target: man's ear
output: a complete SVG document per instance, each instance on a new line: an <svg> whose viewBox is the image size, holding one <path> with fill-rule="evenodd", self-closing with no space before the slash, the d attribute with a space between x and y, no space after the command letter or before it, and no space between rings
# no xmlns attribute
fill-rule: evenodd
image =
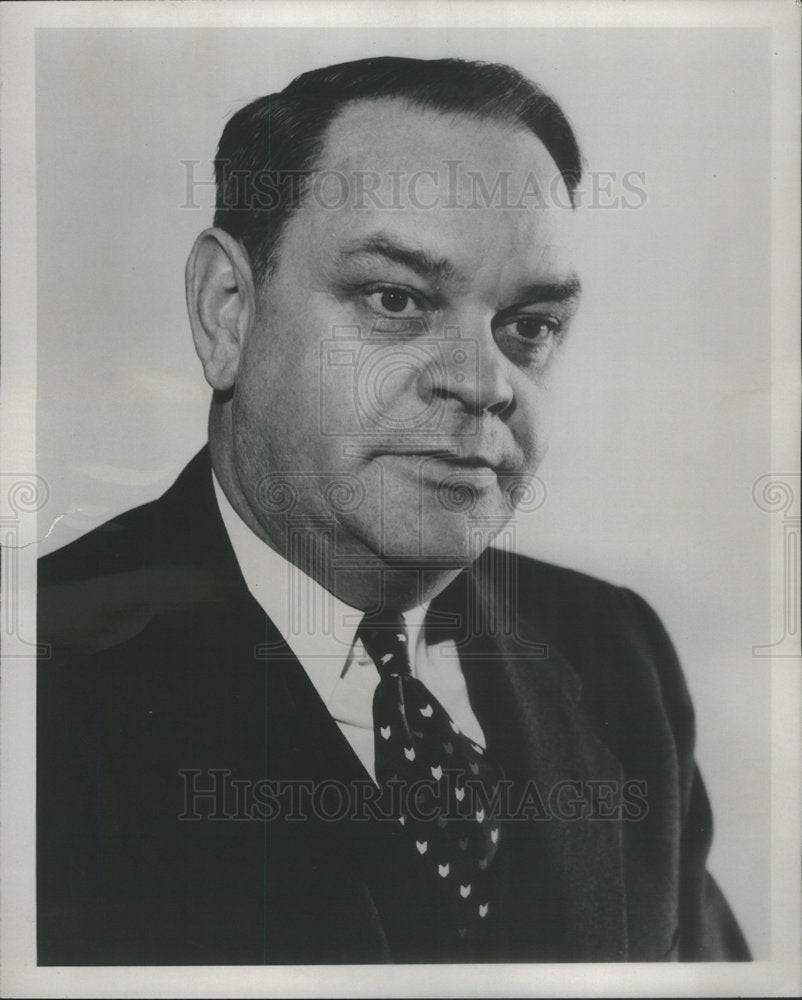
<svg viewBox="0 0 802 1000"><path fill-rule="evenodd" d="M227 390L234 386L244 343L255 317L255 291L252 270L246 253L232 236L220 228L210 228L200 233L190 253L186 267L186 299L195 347L203 366L206 379L215 390Z"/></svg>

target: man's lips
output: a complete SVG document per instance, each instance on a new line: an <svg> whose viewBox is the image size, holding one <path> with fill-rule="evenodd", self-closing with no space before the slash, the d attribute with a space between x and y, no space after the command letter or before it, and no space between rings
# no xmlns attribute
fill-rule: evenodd
<svg viewBox="0 0 802 1000"><path fill-rule="evenodd" d="M371 454L370 458L396 457L416 459L423 463L442 462L457 469L487 470L501 474L513 474L519 471L520 464L510 456L488 454L479 452L461 453L455 450L439 449L382 449Z"/></svg>

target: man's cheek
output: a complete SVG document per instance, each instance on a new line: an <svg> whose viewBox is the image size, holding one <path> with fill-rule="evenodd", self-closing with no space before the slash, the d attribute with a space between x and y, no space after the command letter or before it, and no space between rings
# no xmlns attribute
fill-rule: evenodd
<svg viewBox="0 0 802 1000"><path fill-rule="evenodd" d="M522 474L531 474L536 471L546 452L549 437L550 421L547 413L543 408L530 406L526 407L519 407L514 416L511 430L516 444L522 456L522 466L520 470Z"/></svg>

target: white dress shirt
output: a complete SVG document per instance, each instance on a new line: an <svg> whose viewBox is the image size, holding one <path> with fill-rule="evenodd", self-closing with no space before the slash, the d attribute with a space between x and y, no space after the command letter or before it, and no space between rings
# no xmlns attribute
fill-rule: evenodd
<svg viewBox="0 0 802 1000"><path fill-rule="evenodd" d="M222 518L247 587L279 631L307 673L315 689L368 773L375 778L374 755L373 695L379 680L378 670L355 635L364 613L347 605L257 537L233 509L213 473L214 490ZM485 736L471 708L456 646L452 639L427 646L423 625L428 603L405 612L412 674L430 690L465 734L484 748Z"/></svg>

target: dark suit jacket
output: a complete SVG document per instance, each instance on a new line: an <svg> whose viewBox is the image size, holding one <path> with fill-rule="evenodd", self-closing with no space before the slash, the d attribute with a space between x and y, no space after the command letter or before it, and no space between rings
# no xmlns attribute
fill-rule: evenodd
<svg viewBox="0 0 802 1000"><path fill-rule="evenodd" d="M122 515L40 562L40 638L49 647L40 662L38 688L38 959L40 964L218 964L437 961L458 958L441 944L437 916L400 826L375 818L327 820L302 805L261 811L245 808L263 782L368 782L368 776L323 705L298 661L244 585L216 506L205 449L161 499ZM459 624L456 637L471 704L509 784L531 807L506 825L498 863L500 907L489 942L467 958L494 961L636 961L749 958L740 930L704 865L711 838L711 810L693 759L693 710L672 646L654 612L633 593L568 570L490 551L433 601L432 614ZM228 783L225 800L185 795L217 782Z"/></svg>

